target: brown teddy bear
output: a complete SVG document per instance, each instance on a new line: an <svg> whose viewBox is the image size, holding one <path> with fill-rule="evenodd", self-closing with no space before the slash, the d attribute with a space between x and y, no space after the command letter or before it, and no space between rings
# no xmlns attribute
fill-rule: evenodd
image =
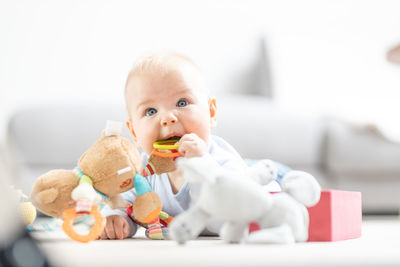
<svg viewBox="0 0 400 267"><path fill-rule="evenodd" d="M122 199L119 194L132 189L136 178L142 167L139 153L134 145L125 138L121 137L122 124L118 122L107 121L107 126L99 140L83 154L74 170L52 170L39 177L32 188L31 199L36 208L45 214L54 217L64 219L63 229L70 237L78 241L87 242L97 238L103 230L105 221L99 212L96 204L103 202L109 204L111 208L125 208L126 204ZM132 217L137 219L146 218L145 223L157 223L158 214L162 207L161 202L157 194L151 190L137 197L133 206ZM79 214L90 214L96 220L88 235L82 236L73 231L72 224L76 216L82 216Z"/></svg>

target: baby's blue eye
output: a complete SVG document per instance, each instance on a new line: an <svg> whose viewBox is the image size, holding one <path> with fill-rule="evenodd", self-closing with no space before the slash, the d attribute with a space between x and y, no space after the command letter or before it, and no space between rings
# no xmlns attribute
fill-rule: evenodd
<svg viewBox="0 0 400 267"><path fill-rule="evenodd" d="M157 110L154 108L149 108L145 111L145 115L147 116L151 116L157 113Z"/></svg>
<svg viewBox="0 0 400 267"><path fill-rule="evenodd" d="M184 107L188 105L188 101L184 99L182 99L178 101L176 105L178 107Z"/></svg>

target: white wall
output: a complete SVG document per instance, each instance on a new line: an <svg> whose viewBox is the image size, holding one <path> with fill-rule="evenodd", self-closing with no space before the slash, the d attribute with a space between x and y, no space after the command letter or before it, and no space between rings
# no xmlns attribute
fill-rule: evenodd
<svg viewBox="0 0 400 267"><path fill-rule="evenodd" d="M7 115L15 107L41 97L72 97L91 96L112 98L122 103L122 92L125 77L134 59L149 49L167 48L182 52L194 58L202 67L215 92L242 86L236 73L245 71L257 57L255 38L262 33L266 38L272 76L271 82L277 99L283 105L294 106L320 112L326 112L345 117L394 120L400 109L397 104L400 87L400 68L385 62L385 51L400 41L400 1L364 0L329 1L319 0L295 1L108 1L91 0L61 1L30 0L10 1L0 0L0 125L4 125ZM4 132L0 129L0 138Z"/></svg>

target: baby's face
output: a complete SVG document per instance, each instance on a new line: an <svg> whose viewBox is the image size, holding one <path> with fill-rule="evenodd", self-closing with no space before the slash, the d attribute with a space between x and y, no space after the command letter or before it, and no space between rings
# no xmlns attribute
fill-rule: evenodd
<svg viewBox="0 0 400 267"><path fill-rule="evenodd" d="M175 137L180 137L189 133L195 133L207 143L211 128L216 124L216 106L215 99L208 96L205 89L199 73L191 67L182 67L171 71L164 75L153 73L144 74L139 77L131 77L128 83L128 88L127 101L131 118L130 123L131 131L136 144L149 155L152 151L154 141L169 139Z"/></svg>

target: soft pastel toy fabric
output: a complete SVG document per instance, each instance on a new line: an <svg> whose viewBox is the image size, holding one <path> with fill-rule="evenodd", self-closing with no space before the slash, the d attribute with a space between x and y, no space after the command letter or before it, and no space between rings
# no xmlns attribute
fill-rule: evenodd
<svg viewBox="0 0 400 267"><path fill-rule="evenodd" d="M173 239L182 244L189 240L197 237L211 218L222 219L225 223L220 232L221 238L227 242L240 242L245 239L249 242L283 243L298 242L303 242L307 240L309 219L306 207L313 206L319 201L321 189L314 177L307 173L299 171L289 171L281 180L282 193L268 194L260 185L269 183L276 174L270 172L269 161L262 161L251 167L248 173L244 174L224 173L215 161L206 156L195 158L183 158L178 160L178 166L189 183L202 183L202 189L194 206L174 219L169 226L169 234ZM257 222L262 229L247 236L249 222Z"/></svg>
<svg viewBox="0 0 400 267"><path fill-rule="evenodd" d="M144 178L138 174L141 169L141 158L135 146L125 138L121 137L122 123L107 121L107 126L100 139L81 156L77 166L73 171L69 170L53 170L39 177L35 183L31 195L32 201L36 208L47 215L58 218L65 216L66 212L73 210L75 215L80 213L85 214L90 213L95 206L100 202L108 203L112 208L125 208L126 204L119 194L132 189L136 180L141 180L145 184ZM132 216L139 220L146 219L146 222L152 222L158 218L158 214L154 215L155 211L159 213L161 209L161 202L155 192L149 190L145 191L146 200L152 199L154 201L145 201L139 197L135 201ZM157 227L161 228L161 224Z"/></svg>

